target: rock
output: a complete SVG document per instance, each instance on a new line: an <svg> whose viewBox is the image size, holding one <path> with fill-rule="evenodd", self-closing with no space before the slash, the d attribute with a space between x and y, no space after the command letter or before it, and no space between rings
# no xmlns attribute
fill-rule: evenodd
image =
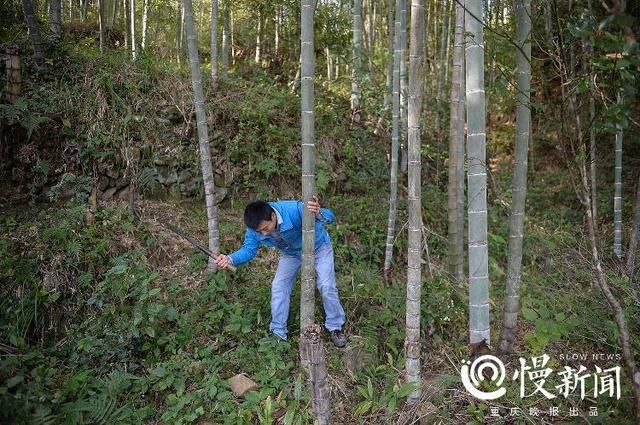
<svg viewBox="0 0 640 425"><path fill-rule="evenodd" d="M119 190L127 186L128 186L129 182L122 177L119 177L115 182L115 187Z"/></svg>
<svg viewBox="0 0 640 425"><path fill-rule="evenodd" d="M101 200L106 201L110 200L113 196L116 193L117 189L116 187L111 187L102 193L101 198L100 196Z"/></svg>
<svg viewBox="0 0 640 425"><path fill-rule="evenodd" d="M102 192L106 190L109 185L109 183L110 179L106 176L105 175L101 175L98 180L98 185L97 183L98 189L101 193Z"/></svg>
<svg viewBox="0 0 640 425"><path fill-rule="evenodd" d="M420 420L420 425L425 425L434 424L436 420L437 411L437 407L429 401L421 403L419 408Z"/></svg>
<svg viewBox="0 0 640 425"><path fill-rule="evenodd" d="M223 201L227 194L228 190L227 188L220 187L216 187L214 191L214 204L219 204Z"/></svg>
<svg viewBox="0 0 640 425"><path fill-rule="evenodd" d="M176 183L178 180L178 175L176 170L175 169L171 169L167 176L166 175L165 184L170 185Z"/></svg>
<svg viewBox="0 0 640 425"><path fill-rule="evenodd" d="M220 175L217 173L215 173L214 176L214 183L216 187L216 188L225 186L224 176Z"/></svg>
<svg viewBox="0 0 640 425"><path fill-rule="evenodd" d="M178 175L176 170L168 167L158 167L157 170L157 179L159 183L166 185L172 185L178 181Z"/></svg>
<svg viewBox="0 0 640 425"><path fill-rule="evenodd" d="M344 353L342 357L341 362L345 369L352 373L356 372L362 369L365 363L367 355L363 347L358 345L354 346L349 344L345 349Z"/></svg>
<svg viewBox="0 0 640 425"><path fill-rule="evenodd" d="M236 397L243 397L245 393L251 390L258 388L258 384L253 381L244 374L243 373L234 376L228 379L227 381L232 391Z"/></svg>
<svg viewBox="0 0 640 425"><path fill-rule="evenodd" d="M129 200L130 192L130 186L126 186L121 190L117 192L116 197L116 198L120 200L124 200L128 201Z"/></svg>
<svg viewBox="0 0 640 425"><path fill-rule="evenodd" d="M120 177L120 173L118 169L112 168L106 171L106 175L112 179L117 179Z"/></svg>

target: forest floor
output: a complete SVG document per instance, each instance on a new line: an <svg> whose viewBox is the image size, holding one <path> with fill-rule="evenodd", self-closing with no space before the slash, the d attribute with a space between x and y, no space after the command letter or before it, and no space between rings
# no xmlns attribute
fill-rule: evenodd
<svg viewBox="0 0 640 425"><path fill-rule="evenodd" d="M86 206L48 207L33 214L3 214L2 274L24 272L25 262L42 265L43 292L39 296L49 315L29 318L30 311L22 311L19 317L31 323L32 340L26 345L16 333L3 356L1 374L23 378L5 389L4 397L16 390L13 408L25 408L43 420L59 411L97 412L112 420L139 419L147 423L293 423L310 421L309 402L297 357L299 285L292 296L289 343L281 343L268 333L270 284L278 259L276 251L263 249L255 260L234 273L223 271L208 277L204 273L206 258L183 240L153 222L155 216L181 226L186 232L206 241L206 212L199 201L139 201L143 222L137 222L123 201L102 203L93 223L86 225ZM382 246L385 210L371 213L373 205L384 205L383 195L327 197L325 204L336 212L338 223L328 228L335 247L339 292L347 314L348 347L338 350L325 338L334 423L411 423L420 416L428 423L543 423L624 423L624 418L631 418L628 381L623 373L621 401L604 396L550 400L540 394L521 399L516 381L509 382L507 395L497 403L482 403L472 397L460 383L460 365L468 357L465 288L458 288L447 277L439 254L445 242L438 229L429 229L431 278L425 268L423 292L423 399L416 411L403 404L409 388L402 385L404 308L404 272L396 266L391 285L386 285L381 277L378 249ZM593 360L592 353L616 354L615 327L606 305L592 288L586 251L569 227L529 218L522 288L523 317L519 323L516 353L527 359L547 353L551 359L547 366L559 371L574 352L590 356L579 362L589 369L620 365L619 359ZM240 246L243 234L241 201L219 206L222 250L228 252ZM492 254L492 338L497 338L503 288L504 254ZM238 399L232 395L225 379L242 372L258 383L259 388ZM506 235L492 231L492 253L504 252ZM551 376L544 387L553 391L559 377ZM505 367L510 373L518 368L515 356ZM75 320L55 323L56 317L79 315ZM76 271L73 265L88 264L87 272ZM511 409L520 407L524 413L515 419ZM578 408L579 417L568 416L570 407ZM539 417L531 416L529 406L540 409ZM548 414L553 405L559 408L558 417ZM322 323L322 305L316 307L318 321ZM589 417L591 407L598 407L598 417ZM24 330L25 323L15 322L15 331ZM19 401L30 401L31 408L21 407Z"/></svg>
<svg viewBox="0 0 640 425"><path fill-rule="evenodd" d="M155 200L143 192L136 205L143 221L133 216L125 200L98 200L99 209L92 213L86 196L65 201L7 205L0 212L0 279L4 282L0 304L0 401L4 423L23 423L137 423L178 424L311 423L310 400L298 359L299 284L293 292L289 327L291 339L283 344L268 333L270 285L279 256L272 250L261 250L255 260L232 273L205 274L206 256L152 221L157 216L206 241L206 212L201 198ZM345 81L327 87L318 84L319 185L324 205L335 212L338 223L327 227L334 245L339 292L347 315L348 347L338 350L325 338L334 423L433 423L456 424L503 423L633 423L629 378L622 372L622 397L594 396L592 384L587 385L592 395L547 398L528 380L524 399L512 374L519 368L518 357L550 356L547 366L557 373L567 365L584 365L588 372L622 365L616 340L617 329L607 305L593 282L589 251L583 235L583 212L565 171L538 151L532 161L524 245L521 307L515 356L507 362L506 395L494 403L476 400L461 384L460 367L469 354L467 322L468 286L458 287L447 274L446 190L433 176L433 162L426 160L423 202L426 247L422 298L423 398L416 408L404 403L411 386L403 385L406 260L406 201L400 196L395 264L390 285L385 283L381 274L388 207L385 161L386 139L374 137L371 121L355 128L338 109L349 105ZM218 209L222 252L239 248L244 234L241 211L251 198L295 198L298 179L291 161L298 155L294 95L261 72L252 76L236 75L224 93L209 102L220 107L213 138L228 136L235 177L223 176L230 189ZM508 150L498 146L513 134L512 122L493 123L489 129L492 172L489 191L489 249L492 344L498 340L506 274L511 169ZM623 296L632 335L639 331L637 305L625 291L625 280L612 272L608 277ZM260 386L239 399L232 394L226 379L243 372ZM104 74L105 85L143 97L152 85L128 86ZM135 130L158 143L167 134L152 126ZM607 252L613 229L602 223L602 253ZM555 394L562 377L553 372L543 387ZM317 296L316 320L322 322L322 306ZM99 145L93 152L103 154L114 147ZM54 117L55 124L69 131L62 117ZM189 136L193 122L187 122L183 135ZM82 191L83 180L77 178L75 192ZM603 201L601 217L611 215ZM239 100L236 106L225 104L229 98ZM632 338L636 351L640 348L639 338Z"/></svg>

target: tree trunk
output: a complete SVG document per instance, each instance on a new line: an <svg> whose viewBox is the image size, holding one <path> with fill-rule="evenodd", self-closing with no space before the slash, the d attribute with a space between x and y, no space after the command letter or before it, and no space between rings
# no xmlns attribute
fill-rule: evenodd
<svg viewBox="0 0 640 425"><path fill-rule="evenodd" d="M631 282L633 283L635 275L635 259L637 254L640 223L640 174L639 174L636 192L636 197L634 217L628 250L626 270L628 276Z"/></svg>
<svg viewBox="0 0 640 425"><path fill-rule="evenodd" d="M215 190L209 147L207 121L202 84L200 66L200 61L197 48L197 42L194 25L192 4L190 0L183 0L183 7L185 14L185 18L186 34L194 95L194 105L196 113L197 129L198 135L200 156L205 194L208 222L209 249L216 255L219 253L219 244L217 214L214 198ZM207 268L207 272L215 272L217 267L210 256Z"/></svg>
<svg viewBox="0 0 640 425"><path fill-rule="evenodd" d="M33 58L36 63L39 64L43 61L43 45L40 33L38 21L33 8L33 3L29 0L22 0L23 13L24 13L26 22L29 30L29 34L34 51Z"/></svg>
<svg viewBox="0 0 640 425"><path fill-rule="evenodd" d="M101 53L104 53L104 46L105 42L104 38L104 0L98 0L98 16L99 38L99 48Z"/></svg>
<svg viewBox="0 0 640 425"><path fill-rule="evenodd" d="M375 74L374 59L375 55L376 31L377 4L375 0L368 0L369 6L368 10L369 14L368 20L369 22L368 38L369 52L368 60L370 80L375 80Z"/></svg>
<svg viewBox="0 0 640 425"><path fill-rule="evenodd" d="M433 18L433 36L431 37L433 41L433 47L431 56L432 70L432 78L430 79L432 83L431 89L430 91L434 94L437 90L437 80L436 76L437 70L438 39L438 5L442 2L437 0L434 3L433 12L432 10Z"/></svg>
<svg viewBox="0 0 640 425"><path fill-rule="evenodd" d="M254 60L256 64L259 64L261 59L261 50L262 22L263 18L262 13L260 10L258 13L258 18L256 36L256 41L255 56Z"/></svg>
<svg viewBox="0 0 640 425"><path fill-rule="evenodd" d="M50 30L56 39L60 37L61 29L61 19L62 15L61 8L61 0L51 0L50 5L50 13L49 22Z"/></svg>
<svg viewBox="0 0 640 425"><path fill-rule="evenodd" d="M421 186L421 145L420 136L421 80L423 72L424 14L423 0L412 0L411 7L411 33L409 73L408 130L408 215L407 289L406 308L406 332L405 349L407 381L420 383L420 326L422 227ZM408 402L415 405L420 399L421 392L419 387L408 396Z"/></svg>
<svg viewBox="0 0 640 425"><path fill-rule="evenodd" d="M393 50L394 52L394 28L395 26L393 8L394 0L387 0L388 9L387 18L388 40L388 56L386 82L387 89L384 96L383 106L386 110L389 104L389 99L391 98L393 90L393 75L394 69L393 65L394 57Z"/></svg>
<svg viewBox="0 0 640 425"><path fill-rule="evenodd" d="M457 235L457 251L460 255L456 272L457 278L461 285L465 278L464 248L465 240L465 219L466 215L465 206L465 189L466 185L465 176L465 138L466 95L465 91L466 83L465 75L464 46L464 35L463 38L462 68L459 94L460 98L458 106L458 127L456 133L458 151L456 155L457 163L457 171L458 195L457 200L458 222L460 231ZM465 0L459 0L464 7ZM464 20L464 11L463 13L463 22Z"/></svg>
<svg viewBox="0 0 640 425"><path fill-rule="evenodd" d="M464 222L459 222L460 214L458 210L460 205L459 198L464 195L459 190L459 180L460 175L458 155L464 142L464 134L459 135L460 121L464 121L464 115L459 115L461 96L464 20L464 2L460 4L456 3L455 12L455 31L453 55L452 77L450 107L449 145L448 217L449 260L449 272L460 285L464 277L459 273L463 268L462 264L464 255L460 237L464 230Z"/></svg>
<svg viewBox="0 0 640 425"><path fill-rule="evenodd" d="M308 366L314 415L319 424L328 424L330 420L329 390L326 381L326 369L320 336L320 327L314 324L315 284L315 217L305 206L316 195L315 174L315 146L314 123L315 119L314 96L314 74L315 70L314 43L314 0L301 0L301 103L302 145L302 192L304 203L303 209L301 290L300 313L301 345L300 352L303 365Z"/></svg>
<svg viewBox="0 0 640 425"><path fill-rule="evenodd" d="M312 394L312 408L318 424L330 424L330 389L327 380L327 372L323 346L321 336L321 327L315 323L302 330L300 341L300 353L302 363L308 367L309 380Z"/></svg>
<svg viewBox="0 0 640 425"><path fill-rule="evenodd" d="M148 9L150 0L143 0L143 14L142 19L141 50L143 50L144 51L146 47L147 31Z"/></svg>
<svg viewBox="0 0 640 425"><path fill-rule="evenodd" d="M465 51L466 58L466 96L468 136L468 216L469 300L470 343L476 343L484 340L490 345L489 312L489 289L487 227L486 174L486 147L484 71L484 49L482 15L482 0L467 0L465 5L467 9L465 16L465 29L470 35L467 39Z"/></svg>
<svg viewBox="0 0 640 425"><path fill-rule="evenodd" d="M117 16L119 0L112 0L111 10L111 14L110 19L108 25L108 32L110 38L114 30L114 26L116 17Z"/></svg>
<svg viewBox="0 0 640 425"><path fill-rule="evenodd" d="M131 47L132 59L136 61L137 55L135 35L135 0L129 0L131 9L130 12L130 23Z"/></svg>
<svg viewBox="0 0 640 425"><path fill-rule="evenodd" d="M453 18L453 13L454 5L456 1L452 0L449 5L449 9L447 13L447 20L446 43L446 48L444 66L445 64L444 81L443 80L444 87L444 92L447 89L449 81L449 66L451 58L451 30Z"/></svg>
<svg viewBox="0 0 640 425"><path fill-rule="evenodd" d="M530 110L531 48L531 11L530 0L517 0L515 4L517 42L521 49L516 49L517 71L517 95L515 161L512 190L513 194L509 244L508 269L506 284L506 296L504 306L503 324L498 349L500 354L509 354L513 352L519 307L522 252L525 212L525 206L527 183L527 156L531 114Z"/></svg>
<svg viewBox="0 0 640 425"><path fill-rule="evenodd" d="M182 38L183 32L183 27L182 23L184 22L184 10L182 2L180 2L177 12L176 19L176 54L177 62L180 63L181 61L182 46L183 42Z"/></svg>
<svg viewBox="0 0 640 425"><path fill-rule="evenodd" d="M597 230L598 226L597 201L596 166L596 140L595 117L595 97L594 76L593 65L590 65L589 104L590 139L590 170L591 190L592 212L595 229ZM586 59L588 55L592 60L594 55L593 46L590 42L588 46L584 46L587 43L585 39L583 42L584 50L588 53L582 56L585 58L583 63L586 70ZM588 0L588 8L591 14L592 10L591 0Z"/></svg>
<svg viewBox="0 0 640 425"><path fill-rule="evenodd" d="M230 9L230 15L229 19L230 27L230 42L231 60L233 65L235 65L235 59L234 28L234 17L232 12Z"/></svg>
<svg viewBox="0 0 640 425"><path fill-rule="evenodd" d="M406 100L407 90L406 67L406 60L407 38L406 32L407 22L407 10L406 5L407 0L396 0L401 3L400 24L401 45L400 68L400 103L401 135L400 144L402 154L400 168L403 174L407 172L407 162L408 158L407 147L408 119L407 98Z"/></svg>
<svg viewBox="0 0 640 425"><path fill-rule="evenodd" d="M223 26L222 43L222 47L221 70L222 78L226 78L227 76L229 65L230 32L230 19L229 0L223 0Z"/></svg>
<svg viewBox="0 0 640 425"><path fill-rule="evenodd" d="M211 70L211 80L212 86L215 90L218 86L218 46L217 42L218 26L218 0L211 0L211 19L210 26Z"/></svg>
<svg viewBox="0 0 640 425"><path fill-rule="evenodd" d="M613 249L615 257L618 261L622 260L622 191L622 152L623 134L622 130L618 130L615 139L615 161L614 184L614 244ZM618 104L622 104L622 96L620 90L617 95L617 100Z"/></svg>
<svg viewBox="0 0 640 425"><path fill-rule="evenodd" d="M84 22L86 19L88 7L88 0L82 0L81 3L81 22Z"/></svg>
<svg viewBox="0 0 640 425"><path fill-rule="evenodd" d="M305 204L315 196L315 146L314 123L314 75L315 65L313 32L314 10L314 3L310 0L302 0L301 26L302 30L301 39L301 90L302 156L302 181L303 197ZM315 262L315 218L305 206L303 210L303 252L301 284L301 331L312 325L314 321Z"/></svg>
<svg viewBox="0 0 640 425"><path fill-rule="evenodd" d="M274 52L275 56L278 56L279 52L280 36L280 6L276 6L275 13L275 20L274 41Z"/></svg>
<svg viewBox="0 0 640 425"><path fill-rule="evenodd" d="M351 92L351 115L354 122L360 122L361 96L360 82L361 62L362 26L362 0L353 0L352 14L353 34L352 58L353 62Z"/></svg>
<svg viewBox="0 0 640 425"><path fill-rule="evenodd" d="M594 223L593 221L590 195L590 191L587 179L587 171L586 162L583 158L580 162L582 182L582 195L581 200L586 210L589 241L597 283L604 294L607 301L614 313L614 317L618 330L618 338L622 351L622 358L628 373L632 380L631 385L634 401L636 423L640 423L640 372L637 367L623 309L620 303L611 290L601 264L597 243Z"/></svg>
<svg viewBox="0 0 640 425"><path fill-rule="evenodd" d="M448 9L446 1L442 5L442 19L440 37L440 41L438 57L438 65L437 67L438 71L436 97L435 120L435 129L437 140L438 151L441 151L441 144L442 140L441 133L441 106L442 100L443 84L445 77L445 66L446 40L447 16L447 9ZM440 161L438 159L437 164L437 169L439 170Z"/></svg>
<svg viewBox="0 0 640 425"><path fill-rule="evenodd" d="M400 59L402 54L401 47L400 15L401 15L401 0L396 0L395 17L395 50L393 68L392 107L392 134L391 153L390 176L390 189L388 223L385 251L385 258L383 270L385 280L388 284L390 280L391 265L393 258L393 246L395 235L395 227L397 211L398 169L399 132L400 112Z"/></svg>
<svg viewBox="0 0 640 425"><path fill-rule="evenodd" d="M125 49L128 49L129 43L130 26L129 13L129 4L128 0L123 0L123 16L124 24L123 26L125 34L124 35L124 45Z"/></svg>
<svg viewBox="0 0 640 425"><path fill-rule="evenodd" d="M364 14L366 15L366 26L363 27L363 41L365 45L367 56L369 79L372 80L374 79L374 72L373 61L374 47L372 43L373 37L372 37L374 29L372 23L373 13L372 0L364 0L365 2ZM361 15L361 23L362 21L362 13ZM362 1L361 4L362 7Z"/></svg>
<svg viewBox="0 0 640 425"><path fill-rule="evenodd" d="M424 79L424 92L425 106L423 109L423 119L428 127L429 111L429 100L431 97L430 87L433 74L432 71L431 66L429 43L431 39L429 30L432 11L432 6L433 2L427 1L425 6L426 22L425 26L424 59L425 62L424 71L428 77Z"/></svg>
<svg viewBox="0 0 640 425"><path fill-rule="evenodd" d="M326 75L327 81L331 81L332 74L331 65L331 60L330 51L329 47L325 47L326 66L327 76Z"/></svg>

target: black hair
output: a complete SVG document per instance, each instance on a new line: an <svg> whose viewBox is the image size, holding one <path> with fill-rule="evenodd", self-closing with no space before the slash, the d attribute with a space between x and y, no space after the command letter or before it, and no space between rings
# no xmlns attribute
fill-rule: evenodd
<svg viewBox="0 0 640 425"><path fill-rule="evenodd" d="M247 205L244 212L244 221L246 226L254 230L256 230L262 221L270 221L272 217L273 210L271 206L266 202L262 201L256 201Z"/></svg>

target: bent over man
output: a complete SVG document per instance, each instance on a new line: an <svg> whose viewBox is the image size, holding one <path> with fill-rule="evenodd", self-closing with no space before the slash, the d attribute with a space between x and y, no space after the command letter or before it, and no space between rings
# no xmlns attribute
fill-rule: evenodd
<svg viewBox="0 0 640 425"><path fill-rule="evenodd" d="M302 246L302 225L303 201L286 201L270 202L256 201L247 205L244 214L244 221L246 228L244 242L241 248L229 255L219 255L215 261L218 266L223 268L229 265L238 266L253 259L261 245L278 249L281 253L271 290L271 311L272 319L268 329L281 339L286 340L288 331L287 324L292 289L301 266ZM346 335L341 331L345 321L345 314L339 299L335 275L333 249L330 238L323 225L335 222L335 216L328 208L320 208L319 201L315 198L307 203L307 208L316 216L315 231L315 258L318 289L321 295L326 318L325 325L330 334L331 340L336 347L345 347L347 340Z"/></svg>

